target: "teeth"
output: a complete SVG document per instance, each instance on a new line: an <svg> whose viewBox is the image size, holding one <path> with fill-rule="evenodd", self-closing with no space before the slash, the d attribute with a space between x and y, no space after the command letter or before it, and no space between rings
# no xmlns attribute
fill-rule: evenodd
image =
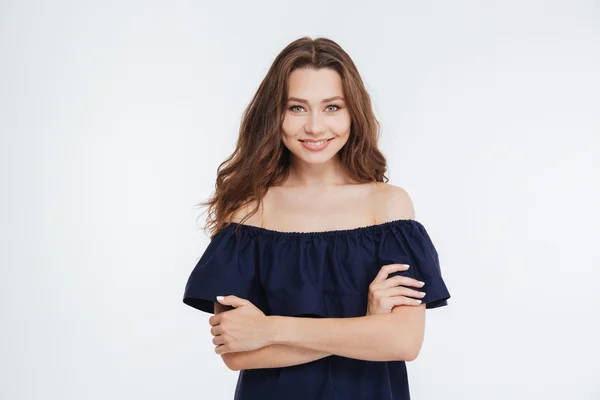
<svg viewBox="0 0 600 400"><path fill-rule="evenodd" d="M305 141L303 142L312 146L316 146L321 145L327 142L329 140L322 140L324 141L314 142Z"/></svg>

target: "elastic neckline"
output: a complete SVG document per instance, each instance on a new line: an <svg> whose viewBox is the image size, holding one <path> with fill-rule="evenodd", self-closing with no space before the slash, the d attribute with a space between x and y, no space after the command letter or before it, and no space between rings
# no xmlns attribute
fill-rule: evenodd
<svg viewBox="0 0 600 400"><path fill-rule="evenodd" d="M254 225L241 224L236 222L230 222L228 227L234 227L239 226L251 233L265 235L289 237L322 237L346 235L354 234L371 233L393 225L415 224L420 225L419 221L411 219L397 219L377 224L347 229L322 231L309 231L305 232L293 231L279 231L256 226Z"/></svg>

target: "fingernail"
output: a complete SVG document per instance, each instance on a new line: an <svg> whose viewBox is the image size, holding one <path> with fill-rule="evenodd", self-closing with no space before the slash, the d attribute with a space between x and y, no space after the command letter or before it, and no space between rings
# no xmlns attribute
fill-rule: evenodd
<svg viewBox="0 0 600 400"><path fill-rule="evenodd" d="M419 292L423 295L426 295L426 292Z"/></svg>
<svg viewBox="0 0 600 400"><path fill-rule="evenodd" d="M405 264L407 269L411 267L409 266L411 265Z"/></svg>
<svg viewBox="0 0 600 400"><path fill-rule="evenodd" d="M219 300L223 300L224 298L224 296L216 296L216 299Z"/></svg>
<svg viewBox="0 0 600 400"><path fill-rule="evenodd" d="M417 300L418 304L419 303L423 302L421 300Z"/></svg>
<svg viewBox="0 0 600 400"><path fill-rule="evenodd" d="M422 285L426 284L424 282L420 281L418 282Z"/></svg>

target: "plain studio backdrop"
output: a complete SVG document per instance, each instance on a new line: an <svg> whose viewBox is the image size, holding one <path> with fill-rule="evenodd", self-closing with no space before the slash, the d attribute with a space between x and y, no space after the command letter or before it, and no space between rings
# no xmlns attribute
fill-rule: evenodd
<svg viewBox="0 0 600 400"><path fill-rule="evenodd" d="M217 166L233 151L242 112L279 51L299 36L328 37L339 43L354 59L372 97L382 128L380 147L388 159L390 183L406 188L415 203L416 218L427 227L440 254L442 271L452 296L447 307L427 311L425 343L418 359L407 364L413 399L600 399L600 295L599 217L600 191L600 10L593 1L547 1L295 2L119 1L1 1L0 14L1 311L0 399L232 399L238 373L229 370L214 351L207 315L181 303L186 280L209 241L195 205L213 192Z"/></svg>

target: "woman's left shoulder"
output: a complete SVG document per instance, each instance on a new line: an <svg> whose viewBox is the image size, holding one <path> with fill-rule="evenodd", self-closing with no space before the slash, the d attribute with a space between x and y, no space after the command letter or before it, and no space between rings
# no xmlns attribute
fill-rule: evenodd
<svg viewBox="0 0 600 400"><path fill-rule="evenodd" d="M382 182L377 182L373 188L371 198L371 204L375 220L377 224L402 219L415 219L414 205L410 196L406 189L400 186Z"/></svg>

